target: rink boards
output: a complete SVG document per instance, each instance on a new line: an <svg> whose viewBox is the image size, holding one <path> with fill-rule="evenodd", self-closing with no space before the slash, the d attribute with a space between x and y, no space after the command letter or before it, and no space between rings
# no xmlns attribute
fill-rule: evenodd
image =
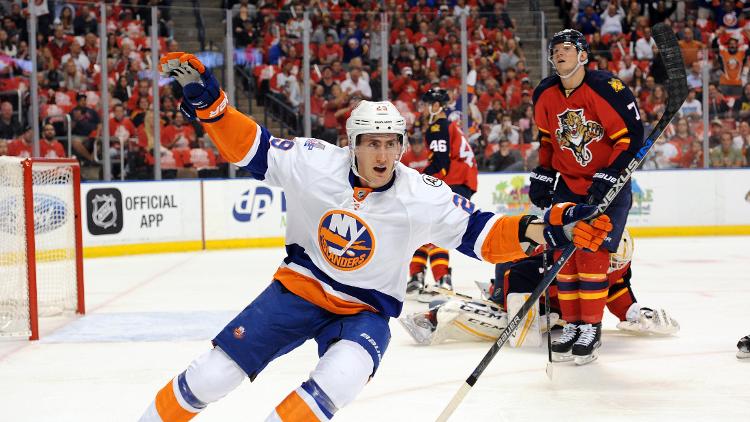
<svg viewBox="0 0 750 422"><path fill-rule="evenodd" d="M286 199L282 190L252 179L193 180L84 183L81 188L84 252L87 257L128 254L242 247L282 246L286 224ZM637 236L670 236L750 234L750 169L723 170L639 171L634 176L632 187L634 200L629 219L630 231ZM482 209L506 214L539 213L529 202L527 193L529 182L527 173L490 173L479 175L479 190L472 200Z"/></svg>

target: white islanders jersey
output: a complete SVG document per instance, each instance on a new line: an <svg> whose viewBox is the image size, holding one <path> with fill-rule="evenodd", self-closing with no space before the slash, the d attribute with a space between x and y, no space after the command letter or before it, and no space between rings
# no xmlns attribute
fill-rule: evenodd
<svg viewBox="0 0 750 422"><path fill-rule="evenodd" d="M493 262L515 260L526 256L518 240L518 224L521 216L505 217L478 210L468 199L454 193L441 181L397 163L392 181L379 189L361 188L351 170L348 150L311 138L282 139L273 137L266 129L232 108L228 114L216 123L206 124L208 132L225 157L250 171L255 178L284 189L287 200L286 257L274 276L290 291L336 314L352 314L366 310L392 317L400 315L405 294L409 263L415 250L424 244L433 243L446 249L457 249L468 256ZM223 129L229 119L231 134Z"/></svg>

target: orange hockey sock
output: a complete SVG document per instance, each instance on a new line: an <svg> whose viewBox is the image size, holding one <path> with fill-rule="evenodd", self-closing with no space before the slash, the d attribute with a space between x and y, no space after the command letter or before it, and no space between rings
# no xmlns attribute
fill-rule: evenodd
<svg viewBox="0 0 750 422"><path fill-rule="evenodd" d="M609 288L609 282L607 278L607 272L609 265L609 252L606 250L600 250L596 252L590 252L583 250L578 250L574 257L578 271L579 301L580 301L581 319L584 323L601 323L603 316L604 308L606 304Z"/></svg>
<svg viewBox="0 0 750 422"><path fill-rule="evenodd" d="M430 245L424 245L415 251L411 260L409 268L409 275L412 276L420 272L424 271L427 263L428 257L428 252Z"/></svg>
<svg viewBox="0 0 750 422"><path fill-rule="evenodd" d="M445 249L437 247L433 247L429 252L430 264L434 280L439 280L448 273L449 261L449 251Z"/></svg>

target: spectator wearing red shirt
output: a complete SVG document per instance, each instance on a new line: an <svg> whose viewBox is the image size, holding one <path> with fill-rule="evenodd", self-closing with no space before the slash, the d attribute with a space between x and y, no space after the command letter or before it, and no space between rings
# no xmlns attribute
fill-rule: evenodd
<svg viewBox="0 0 750 422"><path fill-rule="evenodd" d="M216 157L214 153L211 149L205 148L200 140L193 140L188 149L181 150L182 157L182 161L185 167L191 167L200 172L204 170L213 169L217 169Z"/></svg>
<svg viewBox="0 0 750 422"><path fill-rule="evenodd" d="M401 162L405 165L416 170L421 173L428 166L430 161L429 158L431 151L426 148L423 139L410 137L409 140L409 149L404 154L401 159Z"/></svg>
<svg viewBox="0 0 750 422"><path fill-rule="evenodd" d="M56 135L54 126L50 124L46 124L43 129L42 136L40 140L40 153L43 158L62 158L66 156L64 149L61 143L55 139Z"/></svg>
<svg viewBox="0 0 750 422"><path fill-rule="evenodd" d="M138 108L138 104L140 97L147 97L150 105L152 103L153 99L151 92L150 82L146 79L138 80L136 92L130 95L127 105L128 110L134 110Z"/></svg>
<svg viewBox="0 0 750 422"><path fill-rule="evenodd" d="M405 67L401 69L401 74L393 81L392 90L393 96L402 101L408 104L413 104L419 96L419 83L413 79L413 71L411 67Z"/></svg>
<svg viewBox="0 0 750 422"><path fill-rule="evenodd" d="M329 64L335 61L339 61L343 60L343 51L342 47L334 42L334 38L332 34L327 34L325 38L325 44L319 46L318 51L318 55L320 63L325 64Z"/></svg>
<svg viewBox="0 0 750 422"><path fill-rule="evenodd" d="M342 67L342 61L337 60L332 63L331 67L332 77L336 82L342 82L347 79L347 74L346 70Z"/></svg>
<svg viewBox="0 0 750 422"><path fill-rule="evenodd" d="M121 104L115 104L113 111L113 116L109 121L109 132L110 136L122 142L126 142L132 137L136 137L137 133L135 126L132 123L125 115L125 107Z"/></svg>
<svg viewBox="0 0 750 422"><path fill-rule="evenodd" d="M47 45L50 51L56 62L60 63L63 56L69 52L70 41L66 37L62 26L58 24L55 26L54 33L53 37L49 41Z"/></svg>
<svg viewBox="0 0 750 422"><path fill-rule="evenodd" d="M183 159L183 155L181 151L170 150L162 147L160 153L160 166L162 170L175 170L185 167ZM166 179L173 178L176 176L176 172L168 172L162 175ZM147 160L148 164L152 166L155 161L152 155L148 153Z"/></svg>
<svg viewBox="0 0 750 422"><path fill-rule="evenodd" d="M486 91L481 94L478 99L477 105L480 111L483 115L487 112L491 105L493 101L498 100L504 102L504 97L498 89L498 82L494 79L490 79L485 83Z"/></svg>
<svg viewBox="0 0 750 422"><path fill-rule="evenodd" d="M16 156L24 158L28 158L32 156L32 138L33 134L31 128L27 128L23 134L20 137L13 140L8 143L8 154L12 156Z"/></svg>
<svg viewBox="0 0 750 422"><path fill-rule="evenodd" d="M190 144L196 140L196 136L194 128L189 123L185 122L184 117L181 112L175 112L171 123L164 128L161 134L161 144L165 147L172 149L190 149Z"/></svg>
<svg viewBox="0 0 750 422"><path fill-rule="evenodd" d="M694 140L690 145L690 149L686 153L681 156L679 166L682 168L703 168L704 155L703 154L703 145L702 141L698 140Z"/></svg>

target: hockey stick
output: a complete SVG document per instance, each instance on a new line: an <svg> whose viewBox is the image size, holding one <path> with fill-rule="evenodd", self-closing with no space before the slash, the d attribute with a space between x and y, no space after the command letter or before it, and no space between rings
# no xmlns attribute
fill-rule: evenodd
<svg viewBox="0 0 750 422"><path fill-rule="evenodd" d="M617 181L606 194L603 200L597 207L597 212L592 218L603 213L630 179L633 173L638 167L651 149L656 140L671 121L687 97L688 89L683 58L676 38L671 28L665 24L661 23L654 26L652 33L663 60L667 72L668 78L665 84L668 97L664 113L652 131L645 140L642 147L620 175ZM535 289L518 312L509 321L506 327L475 369L458 390L437 419L438 422L447 421L492 360L518 326L530 309L556 277L558 273L575 251L575 246L571 244L563 250L562 254L546 274L541 282Z"/></svg>
<svg viewBox="0 0 750 422"><path fill-rule="evenodd" d="M545 310L547 333L547 340L548 362L546 366L545 373L551 381L553 378L553 367L551 345L551 340L550 311L550 285L545 290ZM547 251L544 251L542 256L543 274L546 275L547 269Z"/></svg>

